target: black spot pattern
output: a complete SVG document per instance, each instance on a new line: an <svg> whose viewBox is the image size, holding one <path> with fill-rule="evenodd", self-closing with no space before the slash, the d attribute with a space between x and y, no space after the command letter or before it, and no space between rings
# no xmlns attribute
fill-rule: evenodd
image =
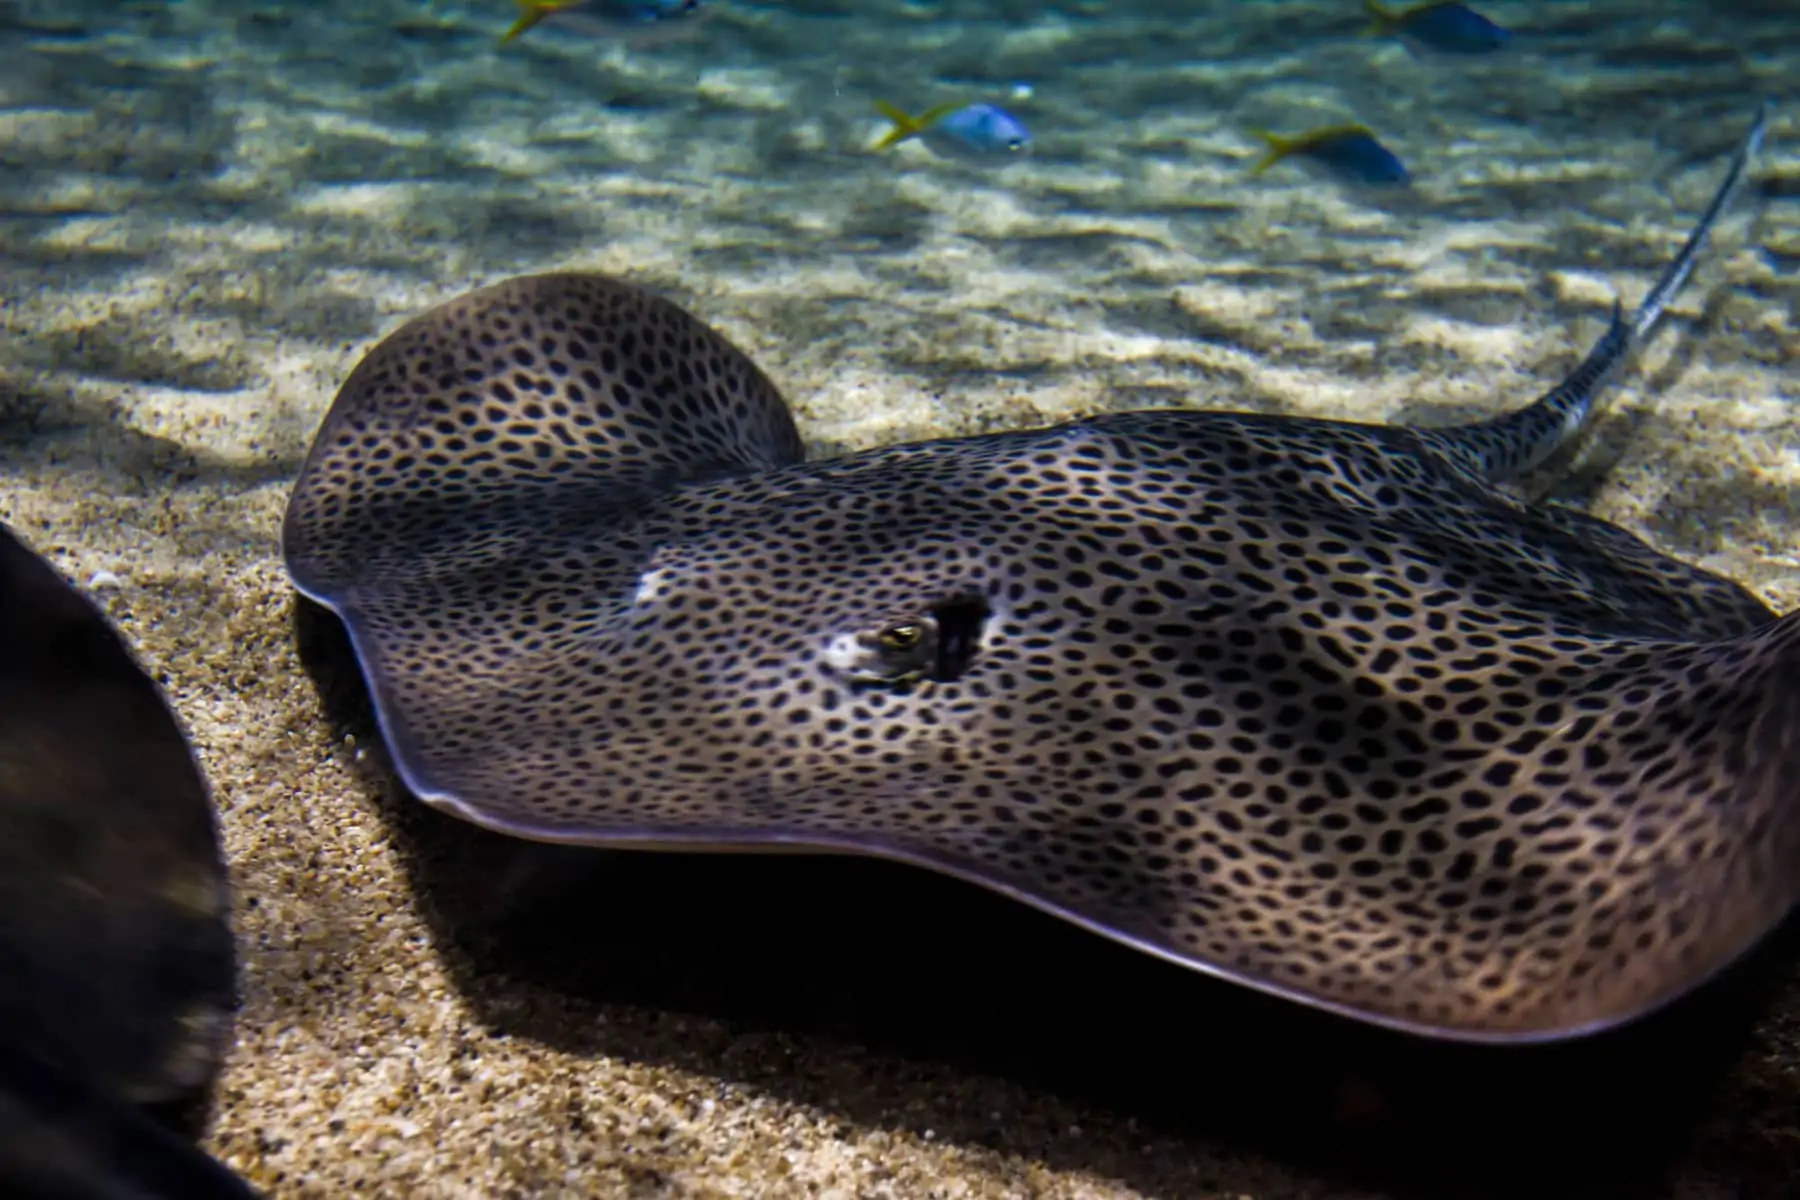
<svg viewBox="0 0 1800 1200"><path fill-rule="evenodd" d="M463 571L504 563L553 521L567 533L631 512L672 486L720 475L799 462L804 450L780 393L744 355L675 305L602 277L565 274L511 280L459 298L399 329L361 362L339 393L360 401L335 404L307 462L308 485L295 488L283 528L284 551L298 586L311 592L313 576L339 597L363 578L391 585L392 567L412 561L427 545L453 549Z"/></svg>
<svg viewBox="0 0 1800 1200"><path fill-rule="evenodd" d="M486 825L532 838L616 845L811 846L892 856L971 878L1189 966L1392 1027L1478 1041L1567 1037L1637 1017L1708 978L1786 915L1800 886L1798 618L1778 621L1747 592L1575 511L1521 504L1494 485L1580 431L1598 390L1679 287L1761 138L1760 116L1698 228L1629 327L1619 318L1570 381L1515 417L1452 431L1420 431L1230 413L1130 412L1038 431L908 445L807 465L782 398L745 357L681 310L608 279L563 274L511 280L419 317L378 346L341 390L292 493L283 545L295 584L346 620L401 773L420 796Z"/></svg>
<svg viewBox="0 0 1800 1200"><path fill-rule="evenodd" d="M801 463L781 399L740 353L675 308L603 279L552 276L512 281L416 319L377 349L341 391L296 486L284 533L295 582L347 620L399 764L415 791L481 823L531 837L603 844L811 844L906 858L991 884L1175 960L1373 1020L1456 1037L1557 1036L1626 1019L1694 985L1766 930L1794 900L1795 829L1789 800L1791 704L1775 663L1793 639L1751 595L1576 512L1520 505L1418 431L1238 414L1131 412L1045 430L894 447L818 464ZM977 644L954 679L869 689L831 667L829 644L971 597L986 605Z"/></svg>

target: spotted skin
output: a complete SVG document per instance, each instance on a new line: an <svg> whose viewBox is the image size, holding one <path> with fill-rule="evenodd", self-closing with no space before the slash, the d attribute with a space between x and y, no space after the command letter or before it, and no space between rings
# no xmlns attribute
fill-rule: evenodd
<svg viewBox="0 0 1800 1200"><path fill-rule="evenodd" d="M508 281L416 318L375 349L341 389L295 486L283 532L294 584L345 620L399 772L418 796L481 824L528 838L615 846L818 849L876 854L957 874L1184 965L1386 1026L1467 1041L1531 1041L1575 1036L1632 1019L1691 989L1761 937L1795 902L1800 823L1794 815L1797 630L1732 583L1659 554L1627 533L1569 509L1525 505L1493 484L1530 456L1492 426L1426 431L1239 413L1129 412L1039 430L899 446L807 464L779 396L748 360L677 307L600 276L550 275ZM1590 409L1606 369L1539 402Z"/></svg>

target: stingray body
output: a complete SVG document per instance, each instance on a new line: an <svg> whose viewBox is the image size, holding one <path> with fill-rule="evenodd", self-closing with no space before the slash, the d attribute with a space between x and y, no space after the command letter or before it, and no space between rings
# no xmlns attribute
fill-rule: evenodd
<svg viewBox="0 0 1800 1200"><path fill-rule="evenodd" d="M151 1114L202 1101L219 1066L234 1001L234 968L225 871L206 787L178 725L160 695L103 617L45 562L0 527L0 1193L22 1196L247 1197L250 1189Z"/></svg>
<svg viewBox="0 0 1800 1200"><path fill-rule="evenodd" d="M1694 235L1630 323L1619 316L1575 374L1536 404L1485 424L1431 431L1233 413L1129 412L1033 431L905 445L809 464L779 393L743 355L678 307L595 275L539 275L482 289L408 323L374 350L343 386L295 486L283 532L293 582L345 620L397 767L417 795L481 824L529 838L617 846L827 850L870 853L953 872L1170 960L1360 1019L1449 1039L1525 1042L1573 1036L1630 1020L1689 990L1748 948L1790 909L1800 885L1796 686L1800 633L1734 584L1661 555L1625 532L1568 509L1524 504L1496 485L1543 460L1582 429L1598 391L1679 288L1762 136L1760 118Z"/></svg>

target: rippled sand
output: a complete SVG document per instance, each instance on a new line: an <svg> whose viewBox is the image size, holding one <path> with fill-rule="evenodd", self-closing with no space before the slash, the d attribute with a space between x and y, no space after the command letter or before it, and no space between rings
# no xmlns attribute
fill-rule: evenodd
<svg viewBox="0 0 1800 1200"><path fill-rule="evenodd" d="M238 892L244 999L211 1146L274 1196L1255 1196L1505 1193L1777 1195L1800 1171L1800 988L1790 935L1723 987L1624 1036L1566 1050L1478 1054L1366 1033L1152 963L966 888L881 865L817 860L586 856L521 847L454 825L395 792L329 623L297 622L275 543L286 488L339 380L379 337L422 306L509 274L569 266L614 272L672 296L740 342L786 390L817 453L1162 404L1442 423L1521 404L1554 382L1598 333L1616 290L1633 304L1687 231L1760 93L1779 100L1758 200L1730 221L1662 335L1619 389L1585 464L1556 494L1749 585L1783 611L1800 604L1800 424L1795 415L1800 243L1800 23L1780 4L1504 2L1482 7L1523 34L1516 51L1468 65L1358 38L1355 5L828 2L723 8L682 43L638 48L537 33L496 54L507 4L0 1L0 516L78 581L115 574L97 594L173 698L213 779ZM1007 103L1038 135L1033 157L998 169L942 161L917 145L869 156L876 95L916 108L961 95ZM1293 129L1354 117L1374 126L1418 176L1410 195L1360 195L1292 166L1248 182L1256 126Z"/></svg>

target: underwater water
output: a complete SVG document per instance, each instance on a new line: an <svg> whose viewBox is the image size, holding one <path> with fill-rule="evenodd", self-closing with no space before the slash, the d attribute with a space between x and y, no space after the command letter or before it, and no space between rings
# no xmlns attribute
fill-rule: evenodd
<svg viewBox="0 0 1800 1200"><path fill-rule="evenodd" d="M1519 1194L1779 1196L1800 1172L1800 983L1789 958L1752 1013L1704 1014L1725 1044L1659 1028L1597 1058L1444 1058L1186 982L956 886L885 867L620 858L576 894L482 924L565 862L444 828L381 773L367 713L324 694L278 553L280 515L312 434L355 362L408 315L505 276L568 268L612 273L677 301L744 349L783 390L815 455L1162 405L1440 425L1515 408L1560 380L1603 328L1616 295L1633 306L1685 237L1761 99L1773 115L1755 177L1656 339L1620 380L1584 460L1551 494L1748 587L1781 613L1800 607L1800 10L1788 3L1496 0L1475 6L1512 33L1493 53L1459 55L1371 36L1355 2L719 2L653 36L546 23L503 45L505 1L0 0L0 518L100 602L171 699L211 781L235 891L242 999L206 1145L269 1195L1254 1196L1453 1195L1507 1187L1529 1111L1605 1075L1618 1120L1588 1132L1581 1105L1556 1127L1579 1168L1532 1160ZM1028 150L962 154L932 138L871 150L886 128L878 106L988 102L1030 130ZM1292 134L1365 124L1411 176L1405 187L1360 182L1298 157L1254 175L1263 130ZM1074 998L1097 980L1118 983L1103 1003ZM1224 1022L1230 1051L1193 1040Z"/></svg>

